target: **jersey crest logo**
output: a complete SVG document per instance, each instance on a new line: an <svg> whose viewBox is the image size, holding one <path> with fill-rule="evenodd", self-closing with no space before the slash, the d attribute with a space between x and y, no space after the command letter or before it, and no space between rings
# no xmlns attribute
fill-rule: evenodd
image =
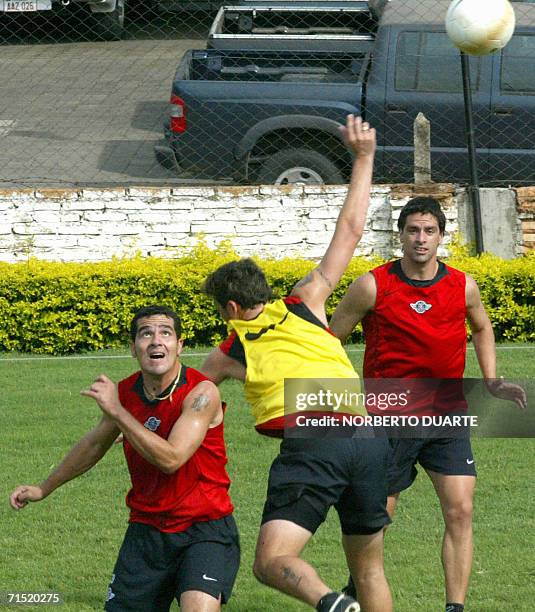
<svg viewBox="0 0 535 612"><path fill-rule="evenodd" d="M433 305L429 304L422 300L420 300L415 303L410 303L411 308L416 312L419 314L422 314L429 310L432 306Z"/></svg>
<svg viewBox="0 0 535 612"><path fill-rule="evenodd" d="M152 416L148 418L144 424L144 428L145 427L151 431L154 432L157 430L161 422L161 420L153 416Z"/></svg>

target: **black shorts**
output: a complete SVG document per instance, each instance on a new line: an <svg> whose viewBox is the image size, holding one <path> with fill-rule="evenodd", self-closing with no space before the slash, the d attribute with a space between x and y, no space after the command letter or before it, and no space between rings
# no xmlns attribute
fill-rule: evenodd
<svg viewBox="0 0 535 612"><path fill-rule="evenodd" d="M116 612L120 611L167 612L174 598L179 601L182 593L191 590L202 591L225 603L230 597L239 565L240 552L238 534L233 515L212 521L196 523L184 532L170 533L160 532L154 527L139 523L131 523L128 528L117 560L108 590L105 610Z"/></svg>
<svg viewBox="0 0 535 612"><path fill-rule="evenodd" d="M417 475L416 463L420 464L424 469L445 475L462 475L477 476L469 437L462 438L395 438L390 439L392 450L392 461L388 473L388 483L389 495L401 492L411 486Z"/></svg>
<svg viewBox="0 0 535 612"><path fill-rule="evenodd" d="M262 518L262 524L272 520L288 520L314 533L325 519L330 507L334 506L338 513L342 531L345 535L368 534L377 532L390 522L386 509L387 485L387 469L389 464L390 448L385 438L359 439L346 438L330 439L310 439L285 439L281 444L280 452L270 469L267 497Z"/></svg>

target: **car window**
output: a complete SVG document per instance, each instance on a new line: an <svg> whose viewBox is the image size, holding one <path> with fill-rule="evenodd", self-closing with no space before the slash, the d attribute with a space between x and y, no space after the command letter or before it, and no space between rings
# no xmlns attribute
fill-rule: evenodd
<svg viewBox="0 0 535 612"><path fill-rule="evenodd" d="M508 44L502 51L502 57L500 83L500 88L502 92L512 94L535 94L535 36L531 35L515 35Z"/></svg>
<svg viewBox="0 0 535 612"><path fill-rule="evenodd" d="M419 32L401 32L398 37L397 46L395 74L395 88L399 91L410 91L446 93L462 93L462 78L460 56L459 52L450 41L445 32ZM480 59L473 57L470 62L471 86L474 91L479 90Z"/></svg>

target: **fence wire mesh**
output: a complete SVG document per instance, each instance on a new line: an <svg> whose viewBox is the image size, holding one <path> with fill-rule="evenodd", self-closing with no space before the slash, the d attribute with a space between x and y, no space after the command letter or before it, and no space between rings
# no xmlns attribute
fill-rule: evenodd
<svg viewBox="0 0 535 612"><path fill-rule="evenodd" d="M347 113L362 114L377 130L379 143L375 172L377 182L413 182L413 123L418 113L423 113L431 124L431 176L434 181L466 182L469 176L459 53L445 35L444 18L450 2L441 0L287 0L235 0L229 3L173 0L0 0L0 64L2 104L0 112L0 185L7 187L53 187L203 183L345 183L352 162L337 132ZM513 2L517 23L514 37L503 51L470 60L478 169L481 184L535 184L535 3Z"/></svg>

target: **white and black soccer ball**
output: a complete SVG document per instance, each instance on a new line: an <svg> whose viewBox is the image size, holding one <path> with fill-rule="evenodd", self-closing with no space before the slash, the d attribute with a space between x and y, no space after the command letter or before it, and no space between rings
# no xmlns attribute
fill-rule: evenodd
<svg viewBox="0 0 535 612"><path fill-rule="evenodd" d="M489 54L504 47L512 37L515 26L515 13L509 0L453 0L448 9L445 22L447 34L454 44L462 51L468 54L480 56Z"/></svg>

